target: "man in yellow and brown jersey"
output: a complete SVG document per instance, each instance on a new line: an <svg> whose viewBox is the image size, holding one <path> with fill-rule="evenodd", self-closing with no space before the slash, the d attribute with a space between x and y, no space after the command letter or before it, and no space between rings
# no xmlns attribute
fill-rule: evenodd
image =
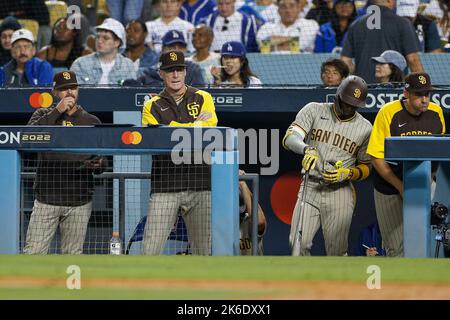
<svg viewBox="0 0 450 320"><path fill-rule="evenodd" d="M393 101L383 106L379 111L376 117L367 152L371 156L373 165L375 169L374 182L374 195L377 217L383 242L387 252L387 256L403 256L403 178L403 168L402 163L388 162L384 159L384 143L386 137L397 136L445 134L445 123L442 108L436 104L430 102L430 93L433 89L429 75L425 73L411 73L405 78L404 99Z"/></svg>
<svg viewBox="0 0 450 320"><path fill-rule="evenodd" d="M176 220L178 212L181 208L186 226L192 254L207 255L211 254L210 210L211 206L210 177L210 166L205 164L173 164L170 155L159 155L153 157L150 201L146 226L144 231L143 254L156 255L160 254ZM210 93L185 85L186 69L184 54L178 51L169 51L160 56L160 75L164 83L164 90L145 103L143 110L142 121L143 126L159 124L174 126L216 126L218 122L212 97Z"/></svg>
<svg viewBox="0 0 450 320"><path fill-rule="evenodd" d="M362 78L355 76L350 76L342 81L337 90L334 103L320 103L312 102L303 107L298 113L295 120L288 129L283 140L283 146L287 149L303 156L302 166L304 172L310 175L305 187L305 178L300 188L297 201L294 209L289 240L292 250L292 255L310 255L314 237L320 226L322 227L327 255L341 256L347 253L349 231L356 201L355 194L351 181L365 179L369 175L370 167L370 159L366 152L372 125L355 110L360 107L364 107L368 90L367 85ZM305 202L301 201L303 193Z"/></svg>

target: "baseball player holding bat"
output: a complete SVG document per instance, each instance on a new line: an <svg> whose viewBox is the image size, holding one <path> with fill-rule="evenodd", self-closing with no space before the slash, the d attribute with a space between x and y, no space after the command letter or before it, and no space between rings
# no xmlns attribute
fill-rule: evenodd
<svg viewBox="0 0 450 320"><path fill-rule="evenodd" d="M289 240L292 250L292 255L310 255L313 239L320 226L322 227L327 255L341 256L347 253L349 231L356 200L355 193L351 181L362 180L368 177L370 170L370 158L366 153L372 125L355 110L360 107L364 107L367 94L367 86L364 80L356 76L348 76L337 89L334 103L309 103L299 111L294 121L288 129L283 140L283 146L287 149L303 156L302 165L305 178L301 184L296 205L294 209Z"/></svg>

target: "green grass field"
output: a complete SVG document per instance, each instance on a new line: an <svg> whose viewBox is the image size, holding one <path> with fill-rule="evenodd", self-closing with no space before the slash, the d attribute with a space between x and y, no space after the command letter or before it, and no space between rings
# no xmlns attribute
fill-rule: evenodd
<svg viewBox="0 0 450 320"><path fill-rule="evenodd" d="M321 298L319 288L329 285L343 290L345 299L354 289L355 298L359 298L358 293L367 291L366 282L368 277L367 266L376 265L380 267L382 288L400 288L411 294L411 290L432 289L436 287L450 293L450 259L398 259L355 257L241 257L141 256L48 256L0 255L0 299L193 299L280 299L301 298L310 293ZM66 279L70 276L66 271L69 265L78 265L81 271L81 290L69 290L66 286Z"/></svg>

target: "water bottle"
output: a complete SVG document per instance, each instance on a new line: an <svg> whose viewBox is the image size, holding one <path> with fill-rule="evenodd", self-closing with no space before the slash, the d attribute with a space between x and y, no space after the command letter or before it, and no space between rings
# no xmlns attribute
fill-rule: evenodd
<svg viewBox="0 0 450 320"><path fill-rule="evenodd" d="M121 240L119 236L119 232L113 232L112 239L111 237L110 244L110 254L113 255L121 255L122 252L121 247Z"/></svg>

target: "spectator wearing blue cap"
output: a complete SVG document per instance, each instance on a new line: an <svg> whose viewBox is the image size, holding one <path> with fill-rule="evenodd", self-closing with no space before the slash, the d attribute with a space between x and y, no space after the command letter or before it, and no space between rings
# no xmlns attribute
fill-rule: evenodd
<svg viewBox="0 0 450 320"><path fill-rule="evenodd" d="M129 79L124 82L124 85L131 86L148 86L163 87L163 80L160 76L159 71L159 67L157 64L153 66L142 70L142 75L135 80ZM186 55L187 49L187 43L182 32L175 30L169 30L162 38L162 54L171 51L179 51ZM191 61L186 61L186 84L193 86L202 86L206 84L205 80L204 80L200 66Z"/></svg>
<svg viewBox="0 0 450 320"><path fill-rule="evenodd" d="M331 16L328 22L321 25L315 41L315 47L314 52L319 53L335 52L337 50L341 50L343 46L343 41L350 25L357 18L357 13L354 0L334 0L333 8L331 12Z"/></svg>
<svg viewBox="0 0 450 320"><path fill-rule="evenodd" d="M231 41L223 44L221 51L220 67L214 67L210 70L215 79L214 84L218 86L254 87L259 87L263 83L254 75L250 69L248 60L246 56L246 51L244 46L241 42Z"/></svg>
<svg viewBox="0 0 450 320"><path fill-rule="evenodd" d="M406 59L399 52L392 50L387 50L382 53L379 57L372 57L372 61L376 62L375 72L375 76L380 83L404 82L404 72L407 66Z"/></svg>

